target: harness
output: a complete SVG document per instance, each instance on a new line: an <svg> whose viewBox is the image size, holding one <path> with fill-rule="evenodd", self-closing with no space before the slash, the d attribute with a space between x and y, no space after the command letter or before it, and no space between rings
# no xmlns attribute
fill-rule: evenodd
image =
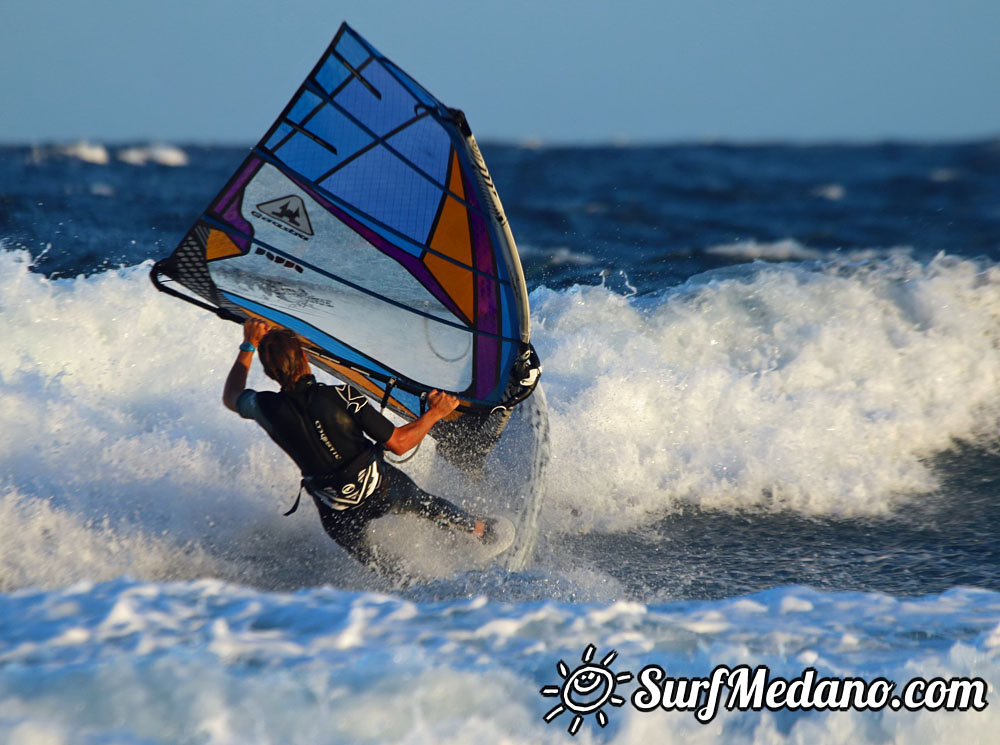
<svg viewBox="0 0 1000 745"><path fill-rule="evenodd" d="M377 465L382 453L381 447L372 450L362 453L347 466L339 471L320 476L306 476L301 479L299 491L292 507L282 515L289 516L296 511L300 503L303 488L333 510L340 511L355 507L375 491L382 478ZM348 474L354 474L352 479Z"/></svg>
<svg viewBox="0 0 1000 745"><path fill-rule="evenodd" d="M318 418L310 409L310 400L302 402L296 394L289 394L284 399L291 402L295 411L301 417L305 430L314 434L313 441L328 453L335 465L335 469L326 473L306 475L301 479L300 488L293 505L283 516L289 516L297 510L300 503L303 488L332 510L341 511L357 506L374 492L381 480L378 464L382 457L382 448L376 446L365 449L345 465L340 465L344 459L331 442ZM318 386L323 384L313 383Z"/></svg>

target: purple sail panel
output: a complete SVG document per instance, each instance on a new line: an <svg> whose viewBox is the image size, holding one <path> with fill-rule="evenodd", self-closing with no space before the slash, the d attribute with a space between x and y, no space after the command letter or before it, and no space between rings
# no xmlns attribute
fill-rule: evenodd
<svg viewBox="0 0 1000 745"><path fill-rule="evenodd" d="M496 335L500 333L499 300L497 296L498 284L488 277L494 274L494 253L487 224L482 214L476 189L466 177L465 182L466 193L471 206L470 215L473 262L476 269L484 274L476 274L476 298L477 316L475 320L477 330ZM477 333L475 352L476 367L474 396L485 399L498 385L500 346L500 339Z"/></svg>
<svg viewBox="0 0 1000 745"><path fill-rule="evenodd" d="M241 233L247 236L253 236L253 226L241 215L241 194L251 179L255 176L264 163L256 158L250 158L230 183L228 187L211 206L209 210L218 214L228 223ZM249 239L239 235L230 235L230 237L245 254L249 249Z"/></svg>
<svg viewBox="0 0 1000 745"><path fill-rule="evenodd" d="M473 254L474 266L481 274L476 274L477 306L476 328L499 336L500 332L500 313L496 279L490 276L493 268L492 255L492 248L489 242L489 236L484 218L473 211L471 215Z"/></svg>

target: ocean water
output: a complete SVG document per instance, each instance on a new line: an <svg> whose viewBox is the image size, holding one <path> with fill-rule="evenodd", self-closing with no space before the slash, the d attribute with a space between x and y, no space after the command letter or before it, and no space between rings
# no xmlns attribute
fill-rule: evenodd
<svg viewBox="0 0 1000 745"><path fill-rule="evenodd" d="M194 743L858 743L991 743L1000 727L1000 223L1000 143L835 146L524 147L486 144L483 148L519 244L531 293L533 340L543 362L553 444L538 549L525 571L464 570L436 580L389 583L353 563L325 536L309 506L284 519L298 485L293 466L262 432L223 409L218 398L240 331L155 291L147 279L151 259L165 256L246 153L244 148L91 144L0 148L0 741L14 745ZM540 694L588 659L590 644L616 674L658 664L673 676L708 677L717 666L760 665L791 680L811 667L824 677L982 679L988 687L984 710L724 711L704 725L690 711L641 711L631 703L637 677L617 687L623 706L605 705L606 727L588 713L573 736L570 713L543 720L557 700ZM439 472L432 447L406 466L418 483ZM250 385L268 386L256 367Z"/></svg>

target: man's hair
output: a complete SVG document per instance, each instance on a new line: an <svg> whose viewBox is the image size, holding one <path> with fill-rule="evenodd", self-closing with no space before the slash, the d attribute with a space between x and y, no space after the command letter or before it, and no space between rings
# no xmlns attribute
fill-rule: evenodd
<svg viewBox="0 0 1000 745"><path fill-rule="evenodd" d="M277 381L283 388L290 387L305 371L301 344L295 333L288 329L273 329L262 338L258 346L259 358L265 372L269 377Z"/></svg>

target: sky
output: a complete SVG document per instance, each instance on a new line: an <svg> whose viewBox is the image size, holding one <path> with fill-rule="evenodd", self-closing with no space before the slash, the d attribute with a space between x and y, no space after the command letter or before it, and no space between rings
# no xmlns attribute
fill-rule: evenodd
<svg viewBox="0 0 1000 745"><path fill-rule="evenodd" d="M505 0L501 2L421 0L0 0L0 143L36 143L76 141L253 144L271 124L344 20L448 105L464 109L478 138L485 141L560 143L719 141L875 141L889 139L936 141L1000 136L1000 41L1000 0Z"/></svg>

